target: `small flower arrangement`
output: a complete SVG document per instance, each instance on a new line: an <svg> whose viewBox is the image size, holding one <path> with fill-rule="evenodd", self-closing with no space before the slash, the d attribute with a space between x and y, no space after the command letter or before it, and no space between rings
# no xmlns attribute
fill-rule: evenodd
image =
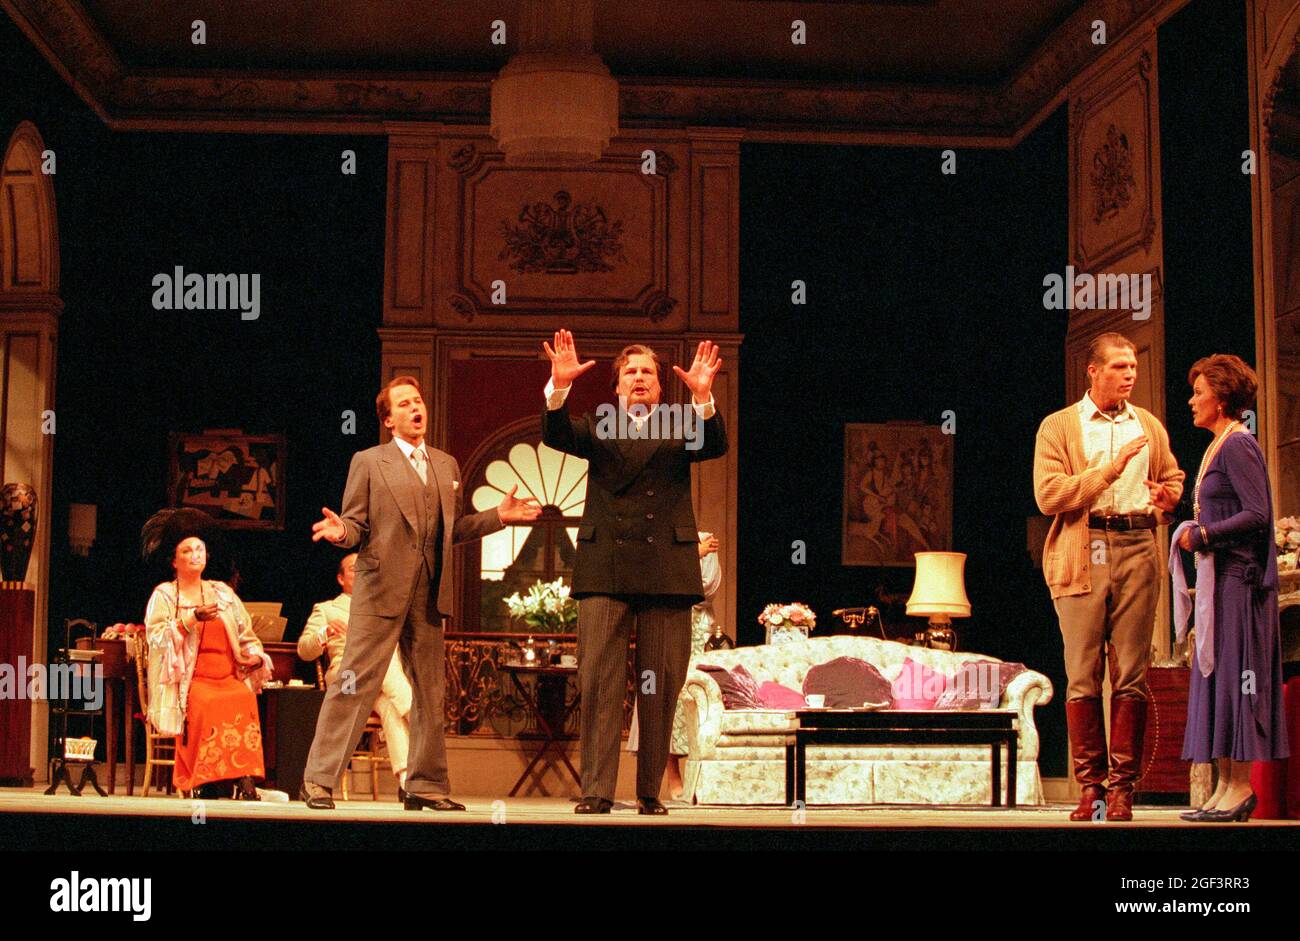
<svg viewBox="0 0 1300 941"><path fill-rule="evenodd" d="M562 632L576 623L578 615L578 603L570 597L570 588L561 578L549 583L540 580L534 583L525 595L514 594L504 600L512 618L523 622L537 632Z"/></svg>
<svg viewBox="0 0 1300 941"><path fill-rule="evenodd" d="M1296 570L1300 559L1300 517L1292 516L1278 519L1275 524L1275 541L1279 554L1278 562L1279 570L1285 572Z"/></svg>
<svg viewBox="0 0 1300 941"><path fill-rule="evenodd" d="M788 604L770 604L764 608L758 618L758 623L766 628L766 640L768 644L788 642L793 640L806 639L816 623L814 612L803 603L790 603Z"/></svg>

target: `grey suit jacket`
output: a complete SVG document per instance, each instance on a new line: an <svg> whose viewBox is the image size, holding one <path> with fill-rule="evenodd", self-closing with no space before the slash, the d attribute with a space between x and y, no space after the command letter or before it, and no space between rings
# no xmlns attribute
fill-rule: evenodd
<svg viewBox="0 0 1300 941"><path fill-rule="evenodd" d="M408 462L395 441L390 441L355 454L350 465L340 516L346 531L338 546L358 549L350 613L391 617L405 613L422 559L418 528L418 510L407 480ZM436 592L439 613L450 616L453 604L453 575L450 561L452 545L472 541L504 528L495 508L462 517L463 491L459 466L452 456L425 444L440 499L443 527L441 578Z"/></svg>

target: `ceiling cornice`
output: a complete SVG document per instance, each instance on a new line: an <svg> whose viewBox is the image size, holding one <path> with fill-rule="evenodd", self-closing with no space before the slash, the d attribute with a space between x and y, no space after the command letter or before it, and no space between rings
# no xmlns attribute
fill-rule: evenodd
<svg viewBox="0 0 1300 941"><path fill-rule="evenodd" d="M999 86L973 87L619 77L621 126L623 130L704 125L742 127L745 140L769 142L952 144L993 147L1012 147L1065 92L1071 80L1146 19L1164 20L1188 0L1088 0L1037 48L1010 79ZM385 122L416 121L487 125L492 74L192 72L126 69L77 0L0 0L1 6L83 100L113 129L214 132L385 133ZM1107 23L1107 47L1091 43L1091 23L1098 19Z"/></svg>

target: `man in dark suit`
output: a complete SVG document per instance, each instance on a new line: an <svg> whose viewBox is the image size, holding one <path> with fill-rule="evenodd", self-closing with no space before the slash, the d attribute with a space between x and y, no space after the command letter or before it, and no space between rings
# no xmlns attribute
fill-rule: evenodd
<svg viewBox="0 0 1300 941"><path fill-rule="evenodd" d="M578 534L571 595L579 600L579 683L581 699L582 795L576 813L609 813L617 777L628 647L633 623L637 631L636 676L640 730L637 775L638 812L646 815L667 813L658 796L670 745L673 714L690 658L690 607L703 599L696 522L691 500L691 464L726 454L726 432L710 391L721 362L716 344L701 342L690 370L673 369L693 393L690 405L662 405L657 356L647 346L626 346L614 363L613 383L621 411L615 416L571 418L564 403L573 380L596 364L579 362L571 332L560 330L544 348L552 363L552 377L546 388L547 408L543 417L543 441L551 447L589 461L585 508Z"/></svg>
<svg viewBox="0 0 1300 941"><path fill-rule="evenodd" d="M452 455L424 445L428 416L416 378L400 375L378 394L375 405L381 424L392 432L393 440L353 455L345 490L341 515L323 507L324 518L313 525L313 541L325 539L343 548L358 548L346 647L337 679L329 684L305 770L301 798L313 809L333 809L332 788L346 767L381 688L395 648L412 685L411 731L405 792L400 795L406 809L465 810L451 798L444 739L444 620L452 610L453 579L449 560L453 545L479 539L509 524L534 520L541 512L531 499L516 499L514 487L497 508L462 517L461 471Z"/></svg>

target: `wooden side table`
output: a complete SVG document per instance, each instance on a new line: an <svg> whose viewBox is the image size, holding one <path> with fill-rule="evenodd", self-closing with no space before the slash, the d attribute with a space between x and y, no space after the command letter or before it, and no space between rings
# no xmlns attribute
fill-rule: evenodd
<svg viewBox="0 0 1300 941"><path fill-rule="evenodd" d="M570 761L565 751L564 721L577 708L579 697L575 695L573 701L565 703L563 715L558 718L558 727L553 727L548 720L536 697L521 680L521 676L535 676L539 682L549 679L565 682L578 673L576 667L510 664L503 664L499 669L510 677L516 692L536 721L543 735L540 748L534 755L508 794L511 798L519 791L535 768L551 750L555 751L574 781L581 787L581 777Z"/></svg>
<svg viewBox="0 0 1300 941"><path fill-rule="evenodd" d="M1142 775L1137 784L1136 791L1146 793L1185 794L1189 792L1191 763L1182 759L1182 749L1187 718L1190 675L1188 666L1161 667L1149 666L1147 672L1149 708L1143 748Z"/></svg>

